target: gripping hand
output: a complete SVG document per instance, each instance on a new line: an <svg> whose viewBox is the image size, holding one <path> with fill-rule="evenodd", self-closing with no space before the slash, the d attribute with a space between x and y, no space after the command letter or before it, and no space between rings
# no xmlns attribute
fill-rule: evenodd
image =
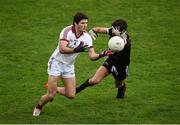
<svg viewBox="0 0 180 125"><path fill-rule="evenodd" d="M84 45L83 47L83 42L79 42L81 43L75 48L74 49L74 53L84 52L87 51L88 47L88 45Z"/></svg>
<svg viewBox="0 0 180 125"><path fill-rule="evenodd" d="M110 50L106 50L99 53L99 58L106 56L112 55L114 53Z"/></svg>
<svg viewBox="0 0 180 125"><path fill-rule="evenodd" d="M97 34L92 28L89 32L89 33L93 40L96 40Z"/></svg>
<svg viewBox="0 0 180 125"><path fill-rule="evenodd" d="M121 28L117 26L115 27L112 26L112 33L116 35L116 36L120 36L121 34L120 30L119 32L120 29Z"/></svg>

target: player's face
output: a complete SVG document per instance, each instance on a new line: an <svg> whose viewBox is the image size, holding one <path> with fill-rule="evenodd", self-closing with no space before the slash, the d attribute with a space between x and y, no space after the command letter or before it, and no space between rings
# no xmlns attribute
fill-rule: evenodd
<svg viewBox="0 0 180 125"><path fill-rule="evenodd" d="M88 23L88 20L86 19L84 19L80 21L77 25L79 31L82 32L86 31Z"/></svg>

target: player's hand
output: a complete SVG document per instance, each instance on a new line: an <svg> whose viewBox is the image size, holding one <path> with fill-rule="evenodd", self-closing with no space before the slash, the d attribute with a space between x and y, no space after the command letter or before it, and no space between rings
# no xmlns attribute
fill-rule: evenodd
<svg viewBox="0 0 180 125"><path fill-rule="evenodd" d="M85 43L81 42L80 43L75 49L74 47L74 53L84 52L87 51L88 47L88 45L84 45L83 47L83 44Z"/></svg>
<svg viewBox="0 0 180 125"><path fill-rule="evenodd" d="M92 28L89 32L89 33L93 40L96 40L97 34Z"/></svg>
<svg viewBox="0 0 180 125"><path fill-rule="evenodd" d="M100 58L106 56L112 55L114 53L110 50L107 50L100 52L99 55Z"/></svg>
<svg viewBox="0 0 180 125"><path fill-rule="evenodd" d="M116 35L116 36L120 36L121 34L120 30L119 32L120 29L121 28L117 26L115 27L112 26L112 33Z"/></svg>

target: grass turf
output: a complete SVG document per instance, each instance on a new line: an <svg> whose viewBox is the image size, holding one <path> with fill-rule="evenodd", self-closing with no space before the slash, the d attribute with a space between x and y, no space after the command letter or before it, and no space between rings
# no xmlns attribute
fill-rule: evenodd
<svg viewBox="0 0 180 125"><path fill-rule="evenodd" d="M0 0L0 63L1 67L0 74L0 124L6 124L14 123L23 124L42 124L40 123L48 124L52 123L61 124L76 123L74 124L99 123L111 124L116 123L133 123L137 124L142 123L154 123L161 124L165 123L169 124L176 123L180 123L179 117L180 115L180 103L179 99L180 95L179 77L180 73L180 40L179 29L180 25L179 10L180 2L177 0L167 1L169 0L153 0L149 1L143 0L130 1L122 0L114 0L111 2L107 0L75 0L50 0ZM128 21L128 31L133 41L132 46L132 52L130 70L130 75L127 81L127 87L126 98L123 100L115 100L116 91L112 77L107 77L97 86L88 89L77 95L76 99L69 100L61 96L57 96L52 104L50 103L45 106L40 117L36 118L31 116L34 107L41 95L45 93L43 85L47 80L47 75L46 71L48 59L56 47L59 34L62 28L72 23L73 15L78 11L85 12L89 17L89 29L95 26L105 26L109 27L112 21L121 17ZM78 58L76 64L76 76L78 84L94 74L97 68L101 65L104 60L102 59L96 62L88 61L87 54L83 53ZM97 52L107 48L107 36L103 35L99 35L98 39L93 43ZM60 87L63 84L59 83Z"/></svg>

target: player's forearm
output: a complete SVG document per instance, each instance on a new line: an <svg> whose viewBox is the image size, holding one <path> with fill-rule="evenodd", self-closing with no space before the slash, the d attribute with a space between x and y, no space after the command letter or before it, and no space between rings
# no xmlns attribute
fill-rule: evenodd
<svg viewBox="0 0 180 125"><path fill-rule="evenodd" d="M100 58L99 54L95 53L90 55L89 56L90 60L95 61L99 59Z"/></svg>
<svg viewBox="0 0 180 125"><path fill-rule="evenodd" d="M74 53L74 49L73 48L65 47L61 47L59 51L61 52L59 53L65 54L69 54Z"/></svg>
<svg viewBox="0 0 180 125"><path fill-rule="evenodd" d="M63 54L69 54L74 53L74 48L70 48L65 45L61 44L59 46L59 52Z"/></svg>
<svg viewBox="0 0 180 125"><path fill-rule="evenodd" d="M93 31L97 33L108 33L108 28L104 27L95 27L91 29L93 30Z"/></svg>
<svg viewBox="0 0 180 125"><path fill-rule="evenodd" d="M60 40L59 43L59 52L65 54L69 54L74 53L74 49L72 48L67 47L68 43L68 41L63 39L64 40Z"/></svg>
<svg viewBox="0 0 180 125"><path fill-rule="evenodd" d="M94 48L92 47L93 48L89 48L88 53L88 57L89 55L90 60L95 61L99 59L99 54L95 52Z"/></svg>

